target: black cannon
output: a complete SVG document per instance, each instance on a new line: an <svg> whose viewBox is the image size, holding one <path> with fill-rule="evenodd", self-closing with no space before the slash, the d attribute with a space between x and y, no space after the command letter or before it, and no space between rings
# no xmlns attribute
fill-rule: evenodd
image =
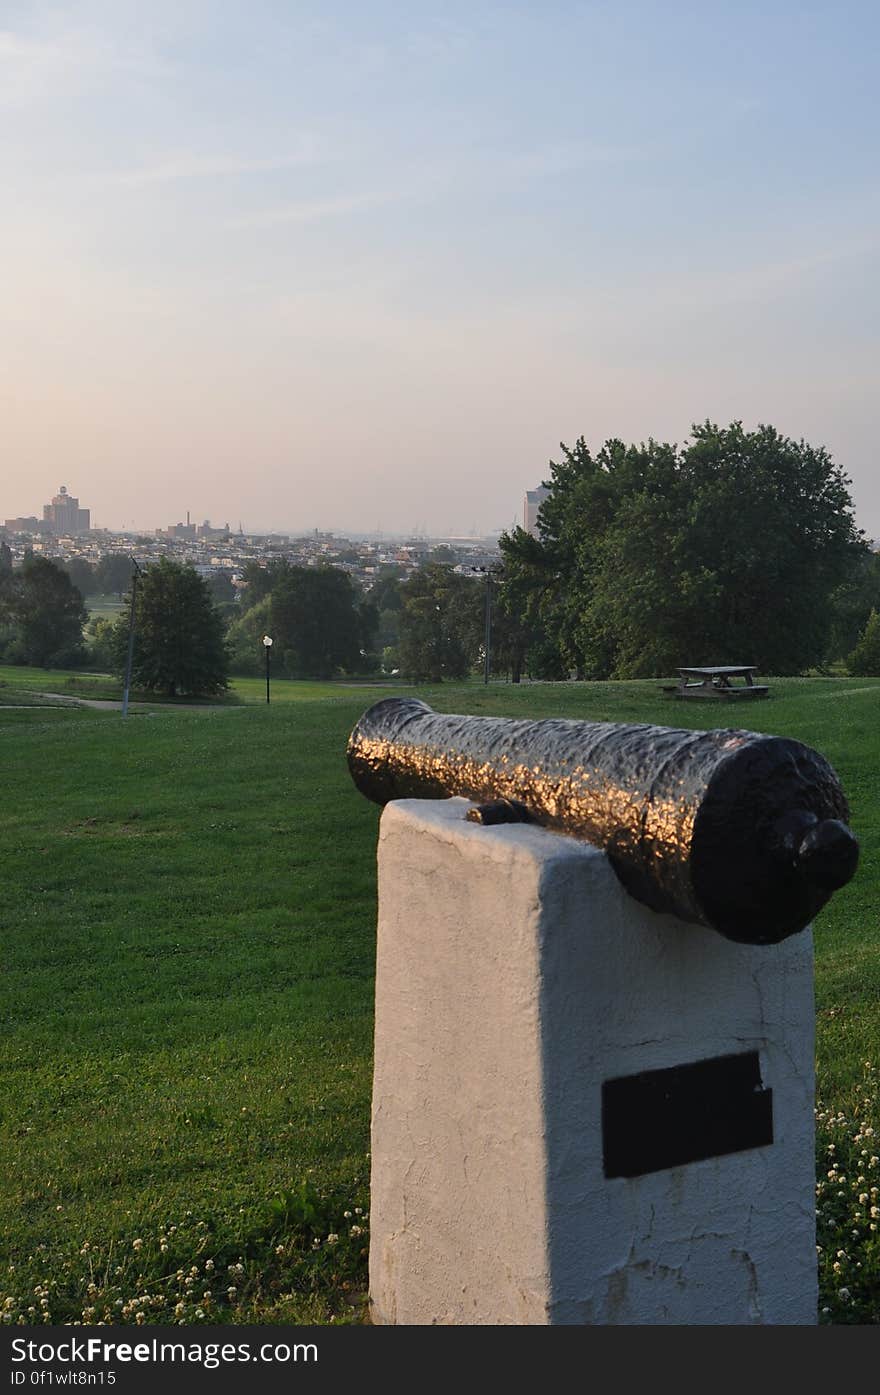
<svg viewBox="0 0 880 1395"><path fill-rule="evenodd" d="M486 808L472 815L489 823L505 817L528 819L602 847L628 893L655 910L715 928L728 939L751 944L774 944L806 927L831 895L854 875L859 845L848 827L848 804L832 767L818 752L794 740L738 730L689 731L648 725L592 723L560 719L518 720L437 714L421 700L391 698L373 705L355 726L348 744L348 764L358 789L379 805L400 798L444 798L460 794Z"/></svg>

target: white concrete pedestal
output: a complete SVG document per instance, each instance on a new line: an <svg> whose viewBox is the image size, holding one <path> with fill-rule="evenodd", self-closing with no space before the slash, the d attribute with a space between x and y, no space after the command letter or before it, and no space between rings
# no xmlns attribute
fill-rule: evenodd
<svg viewBox="0 0 880 1395"><path fill-rule="evenodd" d="M374 1322L408 1324L806 1324L816 1322L812 938L809 930L771 947L748 947L643 907L624 892L604 854L572 839L529 826L483 827L465 820L466 800L392 802L383 812L380 832L376 1044L373 1105L370 1289ZM772 1091L773 1143L635 1176L607 1177L603 1160L602 1087L608 1080L744 1052L758 1052L762 1086Z"/></svg>

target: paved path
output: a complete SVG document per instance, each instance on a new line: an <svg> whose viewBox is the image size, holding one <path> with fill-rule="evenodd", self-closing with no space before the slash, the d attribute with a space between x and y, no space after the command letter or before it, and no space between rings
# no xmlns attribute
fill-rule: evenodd
<svg viewBox="0 0 880 1395"><path fill-rule="evenodd" d="M122 700L101 700L63 694L34 691L33 695L38 698L53 699L52 704L34 704L41 706L85 707L100 710L122 710ZM146 710L155 712L163 710L209 712L241 710L237 706L214 704L194 704L152 703L137 701L129 701L129 710Z"/></svg>

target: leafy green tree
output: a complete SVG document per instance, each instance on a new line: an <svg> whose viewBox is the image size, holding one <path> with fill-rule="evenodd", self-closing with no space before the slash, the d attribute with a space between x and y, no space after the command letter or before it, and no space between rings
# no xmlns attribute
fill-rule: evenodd
<svg viewBox="0 0 880 1395"><path fill-rule="evenodd" d="M482 588L471 578L456 574L449 565L429 563L417 570L401 588L403 602L400 621L399 665L403 676L415 681L440 682L447 678L461 679L479 662L482 637Z"/></svg>
<svg viewBox="0 0 880 1395"><path fill-rule="evenodd" d="M401 586L403 579L402 570L396 566L383 567L367 593L367 601L375 606L378 616L376 643L381 650L387 647L395 648L399 639L399 623L402 606Z"/></svg>
<svg viewBox="0 0 880 1395"><path fill-rule="evenodd" d="M83 627L88 616L81 594L73 585L64 569L51 560L31 554L26 556L21 567L14 573L6 603L8 630L7 655L13 661L45 667L74 667L83 661Z"/></svg>
<svg viewBox="0 0 880 1395"><path fill-rule="evenodd" d="M105 553L100 559L95 570L96 590L101 594L122 596L130 584L133 569L130 557L124 553Z"/></svg>
<svg viewBox="0 0 880 1395"><path fill-rule="evenodd" d="M224 605L235 601L235 588L228 572L222 571L215 571L207 579L209 590L212 598L217 605Z"/></svg>
<svg viewBox="0 0 880 1395"><path fill-rule="evenodd" d="M635 677L668 674L684 663L752 662L765 672L796 673L821 662L828 648L833 592L850 577L865 547L855 527L847 477L824 450L784 438L768 425L747 433L738 421L724 429L708 422L693 428L691 440L683 448L651 440L636 447L610 440L593 458L582 438L551 467L550 494L541 508L539 540L518 531L502 537L508 602L566 667L590 677Z"/></svg>
<svg viewBox="0 0 880 1395"><path fill-rule="evenodd" d="M88 639L88 662L90 667L98 671L112 672L115 666L114 621L106 617L98 616L89 622L86 632Z"/></svg>
<svg viewBox="0 0 880 1395"><path fill-rule="evenodd" d="M9 624L10 610L14 589L13 564L13 557L11 549L4 539L0 544L0 627L4 628ZM3 640L0 636L0 652L2 652Z"/></svg>
<svg viewBox="0 0 880 1395"><path fill-rule="evenodd" d="M249 560L244 566L241 576L244 586L241 603L245 610L260 603L273 589L278 582L288 577L292 569L292 564L284 557L271 557L265 563L255 560Z"/></svg>
<svg viewBox="0 0 880 1395"><path fill-rule="evenodd" d="M855 676L871 676L880 677L880 613L875 608L870 615L861 638L847 660L850 673Z"/></svg>
<svg viewBox="0 0 880 1395"><path fill-rule="evenodd" d="M132 671L132 685L151 691L163 692L170 697L217 694L228 687L228 658L222 621L214 605L206 582L193 568L163 557L144 571L137 584L135 606L135 635ZM124 675L129 637L129 613L127 609L114 626L114 658L117 671Z"/></svg>
<svg viewBox="0 0 880 1395"><path fill-rule="evenodd" d="M827 659L832 662L846 657L858 643L873 609L880 610L880 551L872 552L866 546L858 559L849 580L835 590L831 598L832 619L830 629Z"/></svg>
<svg viewBox="0 0 880 1395"><path fill-rule="evenodd" d="M309 568L290 566L272 587L269 631L274 641L273 654L280 652L285 672L296 677L330 678L338 672L357 672L362 666L362 626L357 611L357 595L350 575L338 568L326 567Z"/></svg>
<svg viewBox="0 0 880 1395"><path fill-rule="evenodd" d="M272 634L271 597L268 593L263 599L244 611L233 620L227 632L227 642L230 658L230 672L243 675L257 675L264 671L265 660L261 638L267 634ZM273 656L274 667L284 669L280 654L277 659Z"/></svg>
<svg viewBox="0 0 880 1395"><path fill-rule="evenodd" d="M80 592L83 598L98 593L98 586L95 568L84 558L75 557L64 562L63 566L73 584Z"/></svg>
<svg viewBox="0 0 880 1395"><path fill-rule="evenodd" d="M367 597L361 596L357 601L355 607L357 619L359 652L362 661L359 667L362 672L375 672L381 665L381 656L377 645L380 623L380 615L374 603Z"/></svg>

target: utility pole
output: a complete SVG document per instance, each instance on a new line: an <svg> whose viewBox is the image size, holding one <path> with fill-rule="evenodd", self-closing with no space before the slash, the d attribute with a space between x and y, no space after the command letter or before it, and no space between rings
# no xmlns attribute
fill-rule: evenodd
<svg viewBox="0 0 880 1395"><path fill-rule="evenodd" d="M127 717L133 659L135 630L136 598L137 583L142 574L140 567L131 553L130 558L132 565L130 619L124 687L122 709L122 718Z"/></svg>
<svg viewBox="0 0 880 1395"><path fill-rule="evenodd" d="M490 669L491 623L491 582L492 578L491 569L487 567L486 572L485 620L484 655L484 685L488 685L489 681Z"/></svg>

